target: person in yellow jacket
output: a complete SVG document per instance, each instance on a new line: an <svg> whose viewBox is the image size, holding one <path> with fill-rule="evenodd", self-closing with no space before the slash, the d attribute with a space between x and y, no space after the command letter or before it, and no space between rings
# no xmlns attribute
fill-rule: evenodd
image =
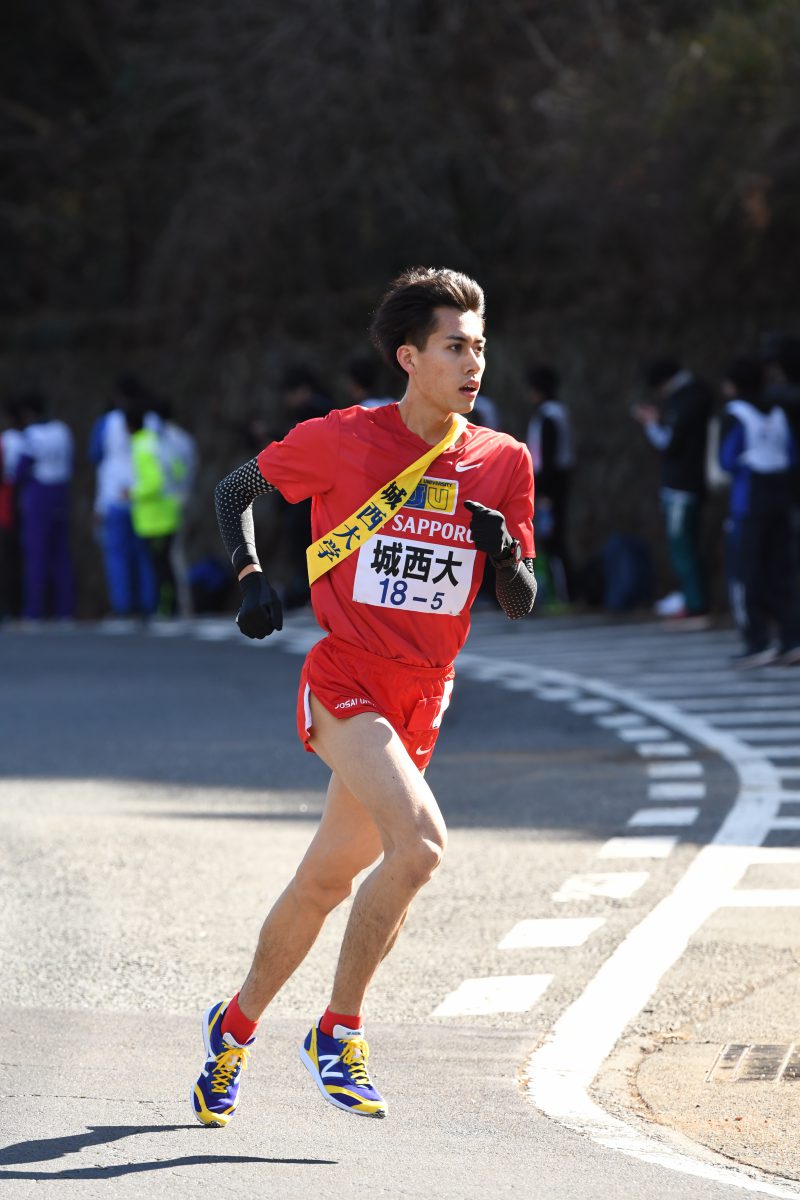
<svg viewBox="0 0 800 1200"><path fill-rule="evenodd" d="M136 535L144 541L150 555L156 577L158 600L157 613L163 616L175 616L177 609L177 587L171 560L172 543L180 525L181 509L178 480L175 476L179 465L166 459L157 433L146 425L144 413L138 411L126 413L129 432L131 436L132 482L130 493L132 524Z"/></svg>

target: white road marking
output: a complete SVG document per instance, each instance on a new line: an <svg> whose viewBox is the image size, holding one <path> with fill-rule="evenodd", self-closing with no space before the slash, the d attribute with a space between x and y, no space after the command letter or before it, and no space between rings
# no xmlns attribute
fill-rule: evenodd
<svg viewBox="0 0 800 1200"><path fill-rule="evenodd" d="M597 724L605 728L613 729L634 726L641 727L645 725L645 719L641 714L630 712L620 712L607 716L598 717Z"/></svg>
<svg viewBox="0 0 800 1200"><path fill-rule="evenodd" d="M617 736L623 740L633 743L638 742L649 744L658 741L668 741L671 735L669 731L659 726L643 725L639 726L620 728L616 730Z"/></svg>
<svg viewBox="0 0 800 1200"><path fill-rule="evenodd" d="M767 846L761 845L751 848L749 854L749 864L775 865L784 864L794 865L800 863L800 847L792 846ZM770 825L770 831L774 826L774 820Z"/></svg>
<svg viewBox="0 0 800 1200"><path fill-rule="evenodd" d="M602 858L667 858L679 840L676 836L633 836L629 837L613 837L599 849L597 857Z"/></svg>
<svg viewBox="0 0 800 1200"><path fill-rule="evenodd" d="M688 756L690 752L689 746L685 743L677 741L669 741L665 742L649 742L640 744L635 747L638 753L644 757L673 757Z"/></svg>
<svg viewBox="0 0 800 1200"><path fill-rule="evenodd" d="M606 897L618 899L627 899L643 886L649 878L649 873L643 871L593 872L573 876L567 879L558 891L551 896L554 902L567 902L594 897Z"/></svg>
<svg viewBox="0 0 800 1200"><path fill-rule="evenodd" d="M529 1011L543 994L553 979L553 975L518 975L470 979L463 981L455 991L449 994L433 1012L433 1017L455 1017Z"/></svg>
<svg viewBox="0 0 800 1200"><path fill-rule="evenodd" d="M795 709L787 710L770 709L755 711L749 710L749 704L747 710L731 711L731 710L703 712L703 719L716 726L776 725L800 722L800 710Z"/></svg>
<svg viewBox="0 0 800 1200"><path fill-rule="evenodd" d="M748 907L757 908L788 907L800 907L800 889L733 889L720 907Z"/></svg>
<svg viewBox="0 0 800 1200"><path fill-rule="evenodd" d="M777 771L765 757L737 738L672 705L650 700L594 679L590 690L622 704L629 704L724 757L736 769L741 786L735 802L712 842L699 851L678 883L623 940L578 999L561 1016L542 1046L533 1053L526 1067L527 1086L536 1104L547 1114L609 1148L693 1176L722 1182L756 1193L791 1199L800 1195L797 1188L750 1177L734 1168L697 1161L638 1131L603 1110L589 1095L587 1091L629 1022L641 1011L655 992L663 975L683 954L692 935L715 910L728 900L748 867L762 855L754 851L768 834L780 802Z"/></svg>
<svg viewBox="0 0 800 1200"><path fill-rule="evenodd" d="M513 678L506 680L500 680L502 686L508 690L515 691L530 692L534 690L533 684L523 678Z"/></svg>
<svg viewBox="0 0 800 1200"><path fill-rule="evenodd" d="M729 693L733 682L729 671L705 671L701 669L695 670L693 662L689 661L685 666L686 671L691 675L692 684L696 686L697 693L701 693L706 687L717 685L725 688ZM639 692L647 691L649 693L652 688L661 684L676 684L674 671L670 672L636 673L636 687Z"/></svg>
<svg viewBox="0 0 800 1200"><path fill-rule="evenodd" d="M795 727L762 729L762 728L747 728L736 729L736 736L747 742L769 741L773 740L778 742L791 741L796 744L796 753L800 756L800 725Z"/></svg>
<svg viewBox="0 0 800 1200"><path fill-rule="evenodd" d="M541 700L548 702L564 702L576 700L580 693L576 688L550 688L540 687L536 689L536 697Z"/></svg>
<svg viewBox="0 0 800 1200"><path fill-rule="evenodd" d="M782 691L761 695L754 695L746 694L742 698L746 699L748 709L761 711L766 710L785 709L797 704L798 699L796 695ZM717 718L711 715L721 710L722 696L698 698L686 698L679 701L681 708L686 711L703 713L704 719L715 722ZM724 694L724 699L730 699L731 695L727 690Z"/></svg>
<svg viewBox="0 0 800 1200"><path fill-rule="evenodd" d="M647 773L651 779L679 779L694 778L702 776L703 770L701 763L694 761L689 762L657 763L647 765Z"/></svg>
<svg viewBox="0 0 800 1200"><path fill-rule="evenodd" d="M667 782L651 783L648 788L648 798L653 801L700 800L706 797L706 787L705 783L679 781L677 782Z"/></svg>
<svg viewBox="0 0 800 1200"><path fill-rule="evenodd" d="M605 918L586 918L537 918L520 921L498 944L498 949L513 949L559 947L572 947L581 945L598 929L605 923Z"/></svg>
<svg viewBox="0 0 800 1200"><path fill-rule="evenodd" d="M572 711L580 715L592 715L610 712L615 706L605 700L591 699L582 699L571 704L569 706Z"/></svg>
<svg viewBox="0 0 800 1200"><path fill-rule="evenodd" d="M638 810L629 818L627 825L631 827L662 826L688 826L694 823L698 817L701 810L697 807L683 807L663 808L646 808Z"/></svg>

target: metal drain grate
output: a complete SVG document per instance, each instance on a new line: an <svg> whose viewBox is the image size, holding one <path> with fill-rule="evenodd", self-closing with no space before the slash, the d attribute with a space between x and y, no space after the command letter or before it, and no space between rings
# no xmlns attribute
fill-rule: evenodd
<svg viewBox="0 0 800 1200"><path fill-rule="evenodd" d="M729 1043L722 1046L706 1078L706 1082L791 1082L800 1081L800 1044L763 1044Z"/></svg>

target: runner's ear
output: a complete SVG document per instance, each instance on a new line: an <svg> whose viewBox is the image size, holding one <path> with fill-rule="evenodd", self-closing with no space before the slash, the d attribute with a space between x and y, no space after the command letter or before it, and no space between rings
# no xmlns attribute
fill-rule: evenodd
<svg viewBox="0 0 800 1200"><path fill-rule="evenodd" d="M403 370L410 375L415 372L415 348L409 344L404 344L399 346L396 352L397 361Z"/></svg>

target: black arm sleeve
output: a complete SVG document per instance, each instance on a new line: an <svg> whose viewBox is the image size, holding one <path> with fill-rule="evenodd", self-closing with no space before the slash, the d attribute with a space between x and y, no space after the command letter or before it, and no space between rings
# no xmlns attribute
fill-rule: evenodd
<svg viewBox="0 0 800 1200"><path fill-rule="evenodd" d="M532 611L537 592L537 583L533 569L535 560L525 558L520 563L496 568L496 597L508 619L517 619L527 615Z"/></svg>
<svg viewBox="0 0 800 1200"><path fill-rule="evenodd" d="M274 486L264 479L258 466L257 459L253 458L232 472L217 484L214 495L217 519L222 539L237 575L248 564L260 566L256 550L252 505L257 496L275 490Z"/></svg>

